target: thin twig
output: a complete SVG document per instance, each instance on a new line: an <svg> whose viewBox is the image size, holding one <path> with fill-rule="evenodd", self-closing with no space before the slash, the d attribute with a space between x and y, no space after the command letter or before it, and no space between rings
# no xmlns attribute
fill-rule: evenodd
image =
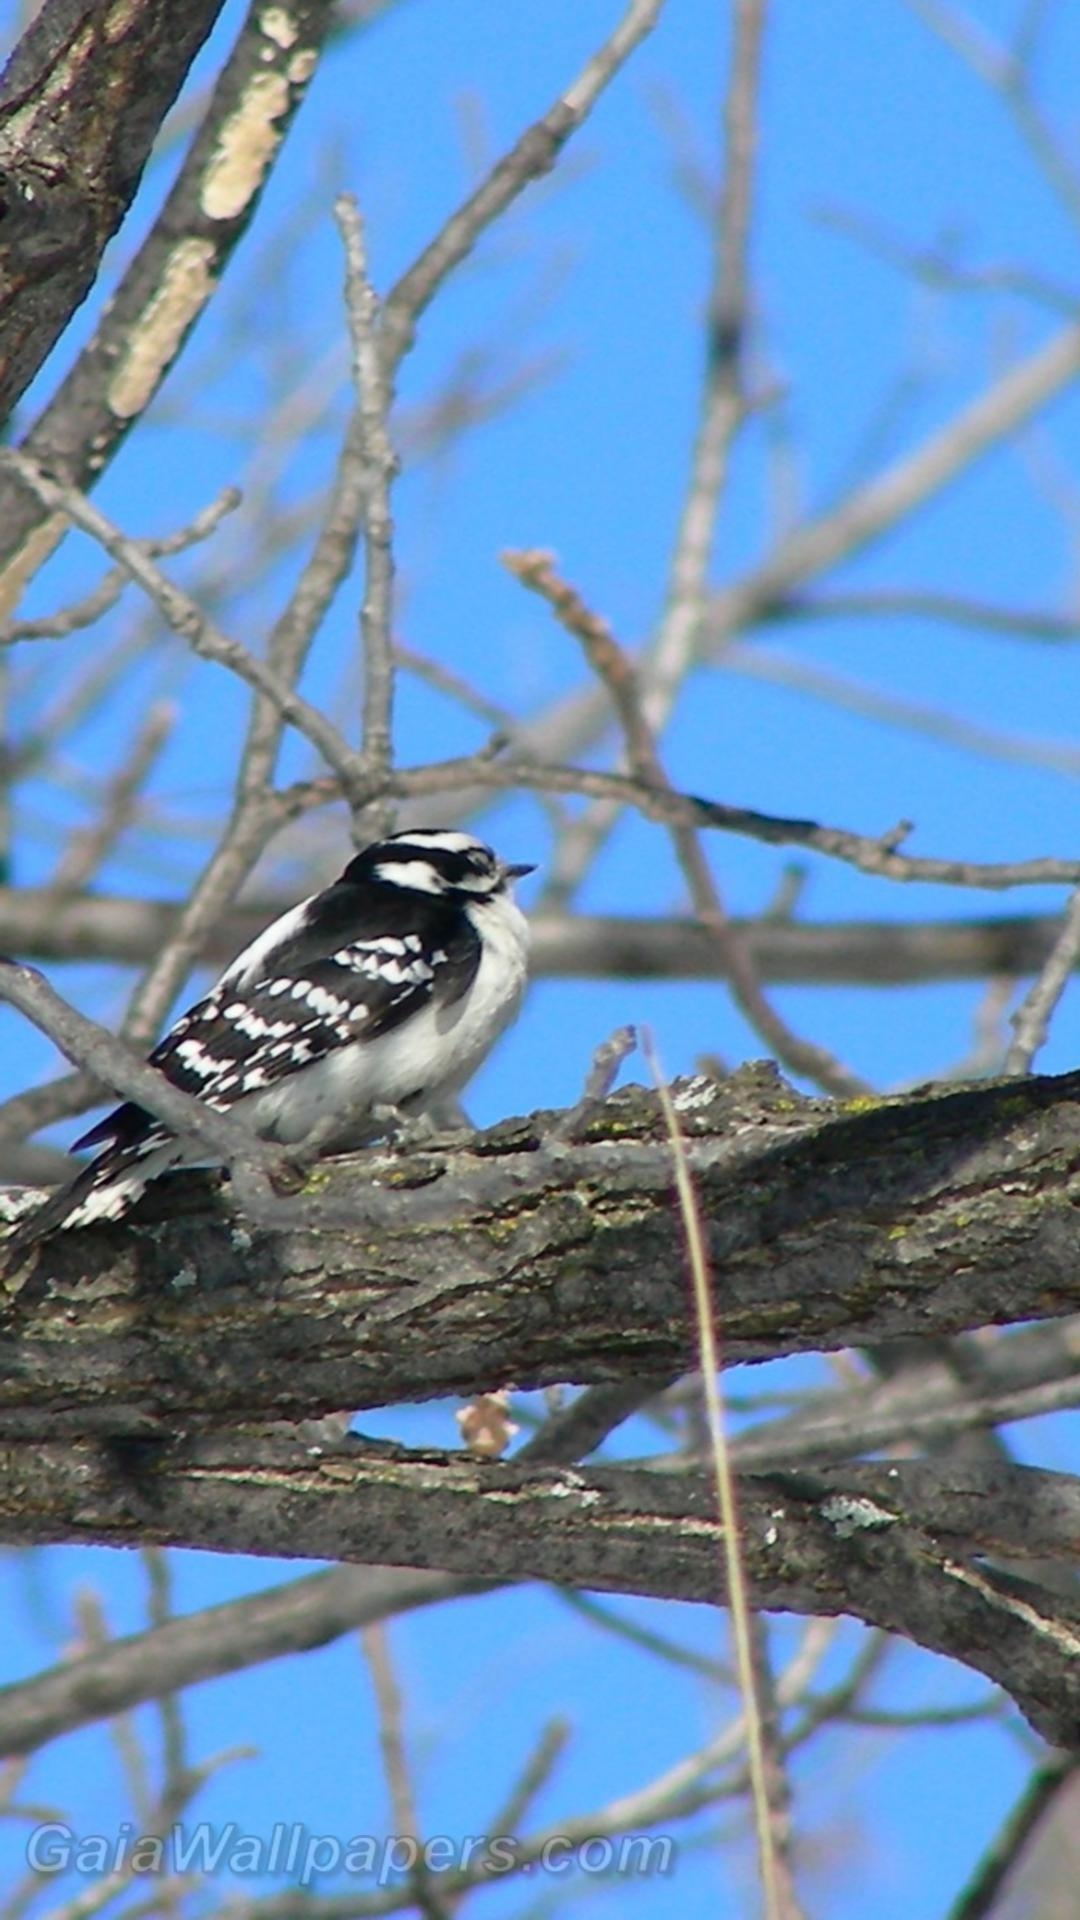
<svg viewBox="0 0 1080 1920"><path fill-rule="evenodd" d="M940 494L950 483L1044 407L1080 374L1080 324L1073 323L1008 371L897 462L823 512L791 529L759 565L712 592L699 629L696 660L721 658L735 633L784 615L799 591L874 541ZM524 729L525 743L542 766L586 752L610 722L608 701L602 689L590 687L561 697ZM618 788L572 788L534 778L533 787L619 800ZM489 777L463 803L466 809L481 803L483 785L495 784ZM1080 875L1055 875L1071 885Z"/></svg>
<svg viewBox="0 0 1080 1920"><path fill-rule="evenodd" d="M671 1145L681 1217L685 1233L692 1284L716 1494L722 1526L724 1564L746 1734L747 1755L752 1788L766 1920L784 1920L774 1832L770 1818L762 1722L757 1692L750 1618L751 1609L741 1550L734 1480L727 1445L720 1390L720 1356L703 1230L681 1128L652 1038L647 1029L641 1033L641 1042L656 1088Z"/></svg>
<svg viewBox="0 0 1080 1920"><path fill-rule="evenodd" d="M645 711L654 731L662 728L674 696L693 661L696 635L707 584L709 560L734 441L747 412L743 388L743 362L749 303L749 254L762 48L767 14L766 0L738 0L732 11L731 71L725 97L722 184L715 232L713 278L707 317L706 364L690 477L671 564L666 608L643 673Z"/></svg>
<svg viewBox="0 0 1080 1920"><path fill-rule="evenodd" d="M583 1814L565 1816L518 1841L512 1872L528 1873L535 1864L549 1858L553 1840L559 1845L560 1857L591 1839L641 1832L691 1818L699 1809L744 1795L747 1785L746 1769L737 1764L745 1743L745 1725L740 1715L713 1740L641 1786ZM833 1641L834 1623L813 1621L803 1635L798 1650L778 1682L778 1694L785 1707L801 1700ZM416 1906L412 1887L407 1884L371 1893L348 1896L348 1920L371 1920ZM468 1865L436 1876L440 1893L454 1898L490 1881L492 1865L486 1853L473 1854ZM267 1901L252 1901L244 1920L285 1920L280 1901L271 1895ZM329 1902L308 1897L311 1920L345 1920ZM662 1848L670 1847L670 1837L661 1831L656 1843Z"/></svg>
<svg viewBox="0 0 1080 1920"><path fill-rule="evenodd" d="M186 1729L179 1697L175 1690L165 1689L157 1696L156 1703L161 1725L162 1747L162 1785L158 1795L157 1826L164 1831L180 1816L191 1797L194 1776L188 1761ZM159 1548L144 1545L141 1556L148 1583L148 1621L151 1630L162 1630L175 1618L171 1566L168 1555Z"/></svg>
<svg viewBox="0 0 1080 1920"><path fill-rule="evenodd" d="M1009 370L912 451L818 516L795 528L756 569L714 593L703 625L698 658L722 652L734 633L770 614L804 582L852 557L914 511L1027 420L1080 374L1080 324L1074 322Z"/></svg>
<svg viewBox="0 0 1080 1920"><path fill-rule="evenodd" d="M792 596L776 605L770 617L778 622L846 618L862 621L879 618L924 619L931 622L945 622L1057 645L1080 640L1080 617L1066 612L1057 612L1035 607L1013 607L957 593L915 588L883 587L875 589L828 591Z"/></svg>
<svg viewBox="0 0 1080 1920"><path fill-rule="evenodd" d="M237 1118L183 1092L155 1068L135 1057L119 1039L66 1003L37 971L0 956L0 997L16 1007L70 1058L102 1085L144 1106L180 1138L191 1138L222 1161L253 1176L269 1176L280 1169L281 1155L252 1134Z"/></svg>
<svg viewBox="0 0 1080 1920"><path fill-rule="evenodd" d="M135 1715L129 1711L112 1716L110 1732L122 1769L130 1802L143 1829L149 1824L154 1798L150 1782L149 1756ZM95 1589L84 1586L76 1590L74 1604L82 1644L88 1656L99 1656L110 1644L112 1637L101 1596Z"/></svg>
<svg viewBox="0 0 1080 1920"><path fill-rule="evenodd" d="M1080 881L1080 861L1043 857L1028 860L993 863L904 855L897 850L914 829L912 821L902 821L875 838L807 820L764 814L664 788L622 774L534 762L471 758L398 771L390 787L402 799L479 787L497 790L519 787L534 790L614 799L634 805L647 817L667 826L684 825L735 833L765 844L797 846L834 858L876 877L905 882L924 882L995 890L1041 884L1076 886ZM282 805L301 810L309 804L325 804L326 787L309 790L300 785L282 798Z"/></svg>
<svg viewBox="0 0 1080 1920"><path fill-rule="evenodd" d="M621 1065L637 1045L636 1030L627 1024L618 1029L595 1049L581 1096L572 1108L567 1109L553 1127L551 1137L573 1141L580 1136L597 1106L611 1091Z"/></svg>
<svg viewBox="0 0 1080 1920"><path fill-rule="evenodd" d="M375 1693L380 1747L390 1800L394 1837L419 1843L422 1836L411 1770L405 1742L403 1698L391 1657L386 1623L376 1622L361 1628L360 1639ZM416 1861L407 1877L417 1909L428 1920L447 1920L453 1908L436 1890L438 1881L426 1869L418 1846Z"/></svg>
<svg viewBox="0 0 1080 1920"><path fill-rule="evenodd" d="M770 1654L768 1629L762 1614L751 1611L748 1621L757 1700L761 1723L763 1755L769 1826L777 1885L779 1920L806 1920L805 1911L798 1895L794 1870L794 1831L791 1813L793 1797L787 1752L783 1735L782 1716Z"/></svg>
<svg viewBox="0 0 1080 1920"><path fill-rule="evenodd" d="M689 1648L617 1609L616 1604L600 1599L594 1594L574 1589L562 1589L558 1599L571 1611L608 1634L649 1655L690 1672L713 1683L734 1684L730 1665Z"/></svg>
<svg viewBox="0 0 1080 1920"><path fill-rule="evenodd" d="M1071 897L1062 920L1060 932L1040 972L1020 1006L1011 1017L1015 1037L1007 1051L1004 1066L1004 1073L1027 1073L1048 1037L1051 1019L1080 956L1080 886Z"/></svg>
<svg viewBox="0 0 1080 1920"><path fill-rule="evenodd" d="M0 646L17 642L59 639L95 624L117 601L130 578L124 567L111 568L91 592L54 615L35 620L10 620L0 625ZM184 528L171 535L141 539L136 542L151 558L158 558L182 552L211 535L226 516L237 508L241 500L239 488L228 486Z"/></svg>
<svg viewBox="0 0 1080 1920"><path fill-rule="evenodd" d="M469 255L482 233L497 219L530 182L550 170L567 139L580 127L607 86L658 21L665 0L632 0L616 28L544 116L532 124L468 199L457 209L422 254L395 285L383 304L381 339L387 373L391 375L412 344L418 320L450 273Z"/></svg>
<svg viewBox="0 0 1080 1920"><path fill-rule="evenodd" d="M1018 131L1048 183L1074 224L1080 223L1080 179L1070 161L1067 150L1039 108L1033 96L1031 72L1031 48L1024 45L1022 36L1013 52L998 44L982 26L941 0L908 0L909 7L952 49L986 85L1000 96L1014 121Z"/></svg>
<svg viewBox="0 0 1080 1920"><path fill-rule="evenodd" d="M1072 779L1080 778L1080 748L1057 741L1016 734L975 722L931 704L887 693L772 648L766 650L735 644L725 657L727 671L795 690L883 724L924 735L963 752L1055 772Z"/></svg>
<svg viewBox="0 0 1080 1920"><path fill-rule="evenodd" d="M12 777L24 778L50 756L55 756L61 743L104 706L133 667L145 658L152 640L150 632L127 633L116 642L100 647L83 671L76 670L55 699L38 715L32 728L13 749ZM46 686L54 675L44 677Z"/></svg>
<svg viewBox="0 0 1080 1920"><path fill-rule="evenodd" d="M13 449L0 450L0 465L7 466L23 480L50 511L64 514L124 567L130 578L145 591L173 630L200 656L224 666L266 699L314 745L341 780L347 793L357 784L358 760L336 728L309 702L282 681L274 670L251 653L242 643L224 633L184 590L168 579L146 554L145 547L123 534L77 489L57 484L36 463Z"/></svg>
<svg viewBox="0 0 1080 1920"><path fill-rule="evenodd" d="M556 1716L546 1724L537 1743L506 1797L488 1823L487 1830L494 1834L515 1836L532 1804L549 1781L569 1741L571 1733L570 1722Z"/></svg>
<svg viewBox="0 0 1080 1920"><path fill-rule="evenodd" d="M394 569L392 541L391 488L397 465L390 439L388 424L392 395L379 346L379 302L368 275L364 229L359 207L353 195L340 194L334 207L347 258L346 300L365 469L364 512L365 584L360 616L364 683L362 757L366 772L376 782L382 781L392 768L392 722L395 673L391 631ZM383 801L374 814L373 831L383 834L391 823L389 806Z"/></svg>
<svg viewBox="0 0 1080 1920"><path fill-rule="evenodd" d="M828 1091L847 1098L868 1091L867 1084L825 1049L797 1034L770 1003L756 974L750 952L735 931L695 829L678 823L671 833L676 854L689 888L695 913L716 944L738 1006L767 1044L792 1071L812 1077ZM624 735L631 773L654 788L671 788L633 664L606 623L587 606L580 593L557 575L550 554L534 551L505 553L502 560L522 583L548 600L563 626L581 642L591 666L609 692Z"/></svg>
<svg viewBox="0 0 1080 1920"><path fill-rule="evenodd" d="M395 663L441 694L458 703L491 730L502 734L512 742L520 724L510 710L499 704L445 663L397 640L393 649Z"/></svg>
<svg viewBox="0 0 1080 1920"><path fill-rule="evenodd" d="M49 886L59 909L61 897L74 894L89 884L135 817L139 796L176 725L177 711L171 704L161 703L150 709L132 745L126 761L106 785L100 817L92 826L72 835Z"/></svg>
<svg viewBox="0 0 1080 1920"><path fill-rule="evenodd" d="M664 615L643 663L640 692L632 701L654 738L661 734L692 661L705 600L710 553L734 444L747 412L742 380L748 304L748 267L761 57L768 0L736 0L733 6L731 64L724 105L723 183L715 226L713 276L708 305L705 363L689 477L669 573ZM613 827L620 810L612 803L599 802L573 824L559 843L547 897L565 902L573 895ZM633 763L633 720L627 733Z"/></svg>
<svg viewBox="0 0 1080 1920"><path fill-rule="evenodd" d="M178 926L133 996L123 1032L138 1044L149 1044L208 933L231 904L275 831L292 815L269 799L285 721L279 700L260 696L253 703L241 757L232 816L218 847L187 902ZM361 407L354 406L340 449L329 497L315 543L289 598L272 627L267 640L267 660L280 685L296 687L316 632L353 562L364 505L366 477ZM369 796L363 788L343 779L341 788L358 808ZM69 1111L79 1110L69 1104L78 1089L68 1089ZM326 787L317 782L314 789L327 797Z"/></svg>
<svg viewBox="0 0 1080 1920"><path fill-rule="evenodd" d="M1080 1756L1073 1752L1054 1756L1036 1769L976 1873L951 1910L948 1920L990 1920L999 1910L999 1898L1009 1877L1018 1866L1041 1824L1052 1812L1057 1801L1074 1787Z"/></svg>

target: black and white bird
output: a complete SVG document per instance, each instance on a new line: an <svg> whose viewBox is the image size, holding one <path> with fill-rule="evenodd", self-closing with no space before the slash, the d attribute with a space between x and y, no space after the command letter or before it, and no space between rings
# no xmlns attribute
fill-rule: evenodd
<svg viewBox="0 0 1080 1920"><path fill-rule="evenodd" d="M399 832L360 851L333 885L285 912L239 954L208 993L175 1023L148 1058L172 1084L220 1109L234 1109L259 1136L288 1146L383 1105L418 1114L460 1092L521 1005L527 974L528 929L511 884L534 868L504 863L487 845L463 832L415 829ZM34 1241L43 1234L121 1218L159 1174L196 1156L144 1107L126 1101L76 1142L76 1148L100 1146L103 1151L73 1181L16 1228L8 1248Z"/></svg>

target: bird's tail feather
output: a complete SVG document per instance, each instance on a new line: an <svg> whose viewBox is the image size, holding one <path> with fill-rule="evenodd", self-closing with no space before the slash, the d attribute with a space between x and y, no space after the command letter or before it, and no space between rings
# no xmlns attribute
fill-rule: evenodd
<svg viewBox="0 0 1080 1920"><path fill-rule="evenodd" d="M136 1202L148 1183L182 1156L179 1143L159 1136L155 1142L143 1142L139 1148L109 1149L77 1174L30 1215L19 1221L1 1245L8 1266L44 1237L55 1232L120 1219Z"/></svg>

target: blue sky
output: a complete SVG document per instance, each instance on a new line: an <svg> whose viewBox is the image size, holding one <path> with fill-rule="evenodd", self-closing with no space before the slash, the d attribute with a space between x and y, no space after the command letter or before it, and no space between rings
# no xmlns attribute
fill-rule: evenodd
<svg viewBox="0 0 1080 1920"><path fill-rule="evenodd" d="M632 648L646 642L659 612L694 426L709 235L675 177L687 154L714 172L728 10L709 0L670 0L665 16L551 178L530 194L460 274L425 323L400 385L403 439L467 353L480 349L496 382L539 369L521 402L447 450L407 467L397 491L400 634L522 715L587 680L573 644L498 563L504 547L543 545ZM757 377L780 396L748 429L716 536L715 579L732 578L768 550L785 513L812 514L905 452L1064 322L1039 302L993 292L950 297L916 282L866 242L867 232L981 267L1007 264L1072 287L1078 236L996 100L902 0L812 8L777 0L767 43L754 278ZM212 316L99 495L131 532L169 532L227 482L249 483L249 500L218 538L238 582L222 592L222 615L255 644L299 565L292 549L247 570L260 535L251 501L273 392L326 386L327 409L283 455L274 498L296 505L327 476L348 396L333 193L350 186L365 208L375 280L387 287L498 151L553 98L618 15L612 0L404 0L379 26L329 56ZM568 1756L536 1809L541 1820L624 1793L709 1737L729 1700L582 1624L558 1597L533 1589L401 1621L391 1629L412 1711L425 1817L432 1832L477 1829L554 1709L576 1723ZM912 851L987 860L1073 853L1077 830L1075 776L950 747L739 672L699 671L685 693L665 747L676 783L736 803L875 832L912 817ZM849 1731L812 1746L795 1769L811 1906L845 1920L862 1914L871 1880L878 1920L940 1914L1018 1790L1028 1759L1013 1727L913 1734ZM152 814L119 847L99 884L176 898L209 850L226 796L246 699L223 675L162 640L69 746L63 784L32 786L19 817L18 877L41 879L149 701L167 692L180 719L152 789ZM1076 604L1076 395L817 588L935 587L1060 611ZM193 1753L251 1740L261 1751L214 1781L200 1806L209 1818L305 1820L314 1830L374 1831L385 1818L368 1681L352 1642L191 1693ZM754 644L1013 736L1075 747L1080 674L1077 651L911 619L836 619L771 630ZM734 1062L764 1051L717 986L542 982L471 1096L477 1119L575 1098L593 1046L624 1020L651 1022L669 1071L687 1071L706 1049ZM981 988L949 985L904 991L785 988L775 998L790 1020L883 1088L944 1072L968 1051ZM139 1624L142 1575L129 1557L55 1550L3 1563L9 1677L35 1669L69 1639L72 1584L97 1586L117 1632ZM888 884L811 857L799 911L816 920L1056 909L1053 890L993 897ZM656 827L624 821L580 899L595 911L661 912L683 905L682 881ZM117 1765L100 1730L55 1746L36 1763L25 1796L74 1806L84 1831L116 1817ZM710 1822L683 1828L677 1902L686 1916L752 1912L747 1849L721 1809L722 1847L699 1843ZM355 737L357 580L329 618L304 683ZM479 744L484 729L427 689L402 684L400 758L439 758ZM717 836L714 867L733 909L752 914L774 897L784 855ZM261 883L298 890L347 850L341 817L320 816L274 852ZM285 1576L284 1568L183 1554L175 1564L179 1606L195 1607ZM890 1705L979 1697L975 1677L897 1651L875 1695ZM16 726L27 726L66 670L102 645L100 633L23 654L13 695ZM567 1909L651 1919L671 1911L671 1886L579 1887ZM514 858L546 861L550 831L531 800L490 814L489 832ZM616 1609L711 1653L720 1627L706 1610L617 1601ZM1041 65L1050 106L1065 110L1080 28L1058 8ZM93 555L73 540L31 595L30 611L58 604L99 571ZM441 1406L365 1418L365 1430L453 1445L452 1410ZM80 1003L116 1019L130 983L98 968L57 971ZM52 1069L55 1057L5 1013L9 1091ZM168 158L155 167L109 267L125 260L171 178ZM1080 1031L1073 992L1040 1063L1048 1071L1074 1065ZM535 1911L536 1887L477 1895L495 1918ZM26 405L47 395L97 308L92 302ZM984 0L970 15L990 33L1009 32L1020 5ZM228 43L240 14L233 8L202 65ZM108 630L121 637L138 617L133 603ZM947 1804L930 1859L924 1837ZM777 1388L807 1375L779 1368Z"/></svg>

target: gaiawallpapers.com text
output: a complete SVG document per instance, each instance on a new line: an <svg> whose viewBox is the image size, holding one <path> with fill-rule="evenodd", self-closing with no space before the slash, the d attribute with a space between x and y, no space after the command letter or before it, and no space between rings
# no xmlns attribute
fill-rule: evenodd
<svg viewBox="0 0 1080 1920"><path fill-rule="evenodd" d="M349 1876L382 1887L419 1875L462 1874L478 1879L524 1873L562 1875L578 1872L598 1876L658 1877L675 1871L676 1847L671 1835L575 1836L552 1834L535 1843L512 1835L432 1836L421 1840L409 1835L338 1835L312 1832L300 1823L277 1823L264 1835L244 1832L237 1823L175 1823L162 1833L140 1833L132 1822L123 1822L110 1834L79 1834L63 1821L42 1822L27 1836L26 1859L32 1871L52 1875L75 1873L89 1877L230 1876L284 1876L302 1889L327 1876Z"/></svg>

